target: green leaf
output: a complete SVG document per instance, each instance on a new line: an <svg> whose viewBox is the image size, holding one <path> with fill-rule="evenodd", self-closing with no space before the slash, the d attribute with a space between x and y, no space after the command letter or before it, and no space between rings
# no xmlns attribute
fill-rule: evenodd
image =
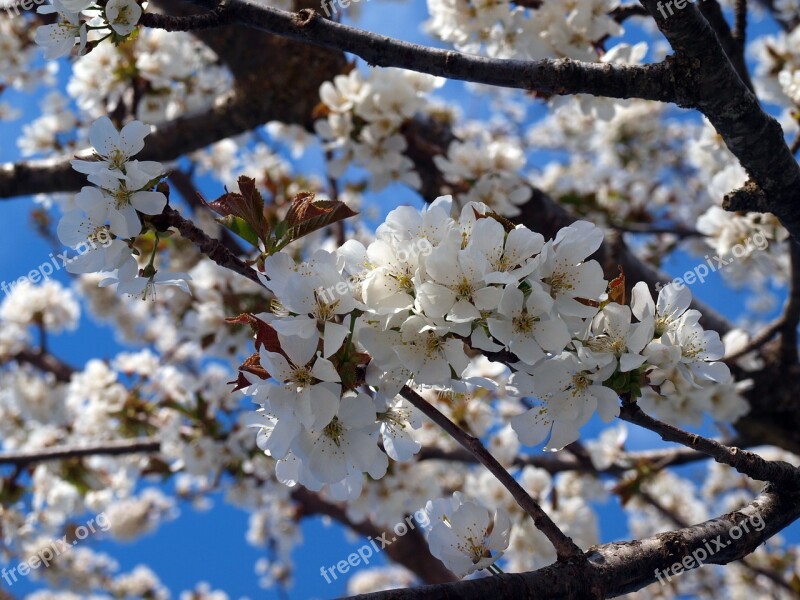
<svg viewBox="0 0 800 600"><path fill-rule="evenodd" d="M290 228L288 221L282 221L277 224L274 230L274 236L276 240L280 240L284 238Z"/></svg>
<svg viewBox="0 0 800 600"><path fill-rule="evenodd" d="M235 234L249 243L258 249L259 243L259 237L250 225L242 218L232 215L227 216L216 219L218 222Z"/></svg>

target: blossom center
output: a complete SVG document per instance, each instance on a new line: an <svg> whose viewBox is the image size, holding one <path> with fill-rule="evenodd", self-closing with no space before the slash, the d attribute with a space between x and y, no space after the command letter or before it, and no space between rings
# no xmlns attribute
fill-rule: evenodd
<svg viewBox="0 0 800 600"><path fill-rule="evenodd" d="M310 386L313 380L313 376L311 375L310 370L306 367L298 367L293 371L292 377L290 381L298 387L304 388Z"/></svg>
<svg viewBox="0 0 800 600"><path fill-rule="evenodd" d="M340 446L344 431L344 428L338 417L334 417L330 423L323 429L323 435L331 439L336 446Z"/></svg>
<svg viewBox="0 0 800 600"><path fill-rule="evenodd" d="M512 319L512 324L516 332L527 333L531 332L535 324L539 319L531 315L526 312Z"/></svg>
<svg viewBox="0 0 800 600"><path fill-rule="evenodd" d="M442 348L444 344L444 340L434 333L434 332L430 331L427 334L425 341L425 352L427 357L433 356L434 354L438 354Z"/></svg>

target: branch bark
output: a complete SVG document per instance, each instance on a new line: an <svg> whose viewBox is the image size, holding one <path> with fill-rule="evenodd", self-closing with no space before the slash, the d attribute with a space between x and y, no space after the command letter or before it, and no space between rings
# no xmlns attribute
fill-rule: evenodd
<svg viewBox="0 0 800 600"><path fill-rule="evenodd" d="M768 461L753 453L736 447L728 447L714 440L686 432L676 427L659 421L645 414L636 403L623 403L620 414L620 419L633 423L659 434L664 441L676 442L706 454L718 462L732 467L739 472L757 480L773 483L779 487L794 490L800 489L800 469L784 461Z"/></svg>
<svg viewBox="0 0 800 600"><path fill-rule="evenodd" d="M422 580L428 583L442 583L458 581L457 577L445 567L443 563L431 554L425 538L418 529L414 529L383 548L387 555L391 560L405 567L414 573ZM331 518L355 532L368 538L379 539L384 532L370 522L356 522L349 518L345 510L337 505L329 503L318 495L300 486L291 492L292 499L298 503L299 509L298 518L314 515L323 515Z"/></svg>
<svg viewBox="0 0 800 600"><path fill-rule="evenodd" d="M249 279L258 285L264 287L254 270L230 251L218 240L209 237L191 221L181 216L179 212L167 205L161 214L147 219L161 232L173 227L186 239L193 242L201 252L218 265L233 271Z"/></svg>
<svg viewBox="0 0 800 600"><path fill-rule="evenodd" d="M539 505L486 449L479 439L467 433L450 420L442 413L413 390L405 386L400 393L403 397L451 436L489 470L511 494L519 505L532 519L536 527L545 535L555 548L559 562L573 560L582 555L582 551L569 537L565 535Z"/></svg>
<svg viewBox="0 0 800 600"><path fill-rule="evenodd" d="M530 61L493 59L423 46L386 37L325 19L311 8L293 13L265 6L252 0L229 0L226 11L236 23L303 42L356 54L373 66L396 67L448 78L497 86L530 90L559 95L583 93L615 98L636 98L681 103L682 98L675 86L669 62L651 65L633 66L583 62L566 59ZM209 0L188 0L194 4L208 8L216 6Z"/></svg>
<svg viewBox="0 0 800 600"><path fill-rule="evenodd" d="M0 465L11 465L22 467L31 464L65 459L99 455L116 456L135 453L155 453L160 451L160 441L155 438L137 438L137 439L113 441L84 446L60 446L27 451L20 451L0 453Z"/></svg>
<svg viewBox="0 0 800 600"><path fill-rule="evenodd" d="M502 575L448 584L379 592L351 597L355 600L420 600L434 598L445 600L515 600L522 598L573 600L592 598L609 598L638 590L655 581L657 572L669 568L713 540L719 539L723 546L703 562L710 564L726 564L749 555L759 545L786 527L800 517L800 493L779 493L769 487L751 503L742 509L696 525L634 541L610 543L590 548L585 555L587 562L573 561L555 564L533 572ZM731 537L731 529L746 520L763 519L764 525L761 531L751 530L737 539Z"/></svg>
<svg viewBox="0 0 800 600"><path fill-rule="evenodd" d="M46 352L31 350L24 350L15 355L13 359L19 363L24 363L29 364L45 372L52 373L56 380L61 383L67 383L70 381L75 369L55 356Z"/></svg>
<svg viewBox="0 0 800 600"><path fill-rule="evenodd" d="M658 0L640 0L650 13L676 53L672 60L675 77L689 87L690 93L690 104L700 110L708 119L751 178L745 186L728 194L723 201L723 208L733 211L773 212L796 241L800 239L800 205L796 193L800 186L800 167L786 144L782 128L777 121L762 109L757 98L742 80L723 49L714 31L695 4L690 4L671 15L662 15Z"/></svg>

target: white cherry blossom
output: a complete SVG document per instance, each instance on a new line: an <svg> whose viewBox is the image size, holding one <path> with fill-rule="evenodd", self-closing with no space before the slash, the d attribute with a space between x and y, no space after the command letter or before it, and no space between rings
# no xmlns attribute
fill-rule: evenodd
<svg viewBox="0 0 800 600"><path fill-rule="evenodd" d="M461 577L493 565L503 554L508 545L511 528L511 521L505 510L499 509L492 513L480 504L468 501L461 504L454 509L441 514L431 530L428 539L432 554L444 562L447 567ZM434 512L430 502L428 508L429 512Z"/></svg>

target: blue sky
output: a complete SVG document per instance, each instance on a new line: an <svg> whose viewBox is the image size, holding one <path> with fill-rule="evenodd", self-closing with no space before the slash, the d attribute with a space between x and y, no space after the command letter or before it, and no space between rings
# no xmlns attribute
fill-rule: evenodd
<svg viewBox="0 0 800 600"><path fill-rule="evenodd" d="M320 574L319 569L344 559L364 542L347 535L339 526L325 527L319 518L304 521L302 527L305 542L296 554L295 583L286 596L259 588L253 567L264 551L246 545L247 514L225 504L222 498L216 496L211 510L200 512L189 506L182 506L179 518L164 525L155 533L128 544L119 544L104 540L87 540L96 549L106 551L119 561L122 570L128 570L140 563L148 564L174 594L203 580L227 592L231 598L335 598L345 593L344 584L341 580L328 585ZM0 201L0 210L6 226L0 239L0 281L13 281L47 260L52 248L33 231L30 218L33 202L29 197ZM373 2L364 7L365 17L358 23L365 28L411 41L432 43L418 28L425 14L423 3ZM110 358L123 348L114 340L111 328L96 324L84 316L79 330L52 338L51 350L77 367L93 357ZM691 287L694 294L729 317L737 317L744 309L743 297L722 286L717 275L703 285ZM17 94L11 92L3 98L23 108L23 118L11 123L0 123L0 161L16 160L20 157L13 143L20 133L20 126L39 114L37 108L28 103L16 103ZM625 519L616 499L598 507L602 541L626 539ZM391 187L374 199L384 211L396 203L419 203L413 193L403 188ZM661 445L652 433L630 429L628 445L633 449L653 448ZM666 261L665 269L675 276L698 263L697 259L680 255ZM460 83L449 83L440 95L455 101L463 98ZM595 437L605 426L595 418L583 430L583 440ZM470 100L465 108L475 116L486 112L480 100ZM16 595L32 589L30 582L20 582L10 590ZM800 528L796 525L786 531L786 538L798 540ZM217 196L220 190L203 186L209 198ZM699 474L698 467L685 467L683 474ZM54 276L67 284L69 275L62 271ZM313 157L300 166L307 167L319 161ZM708 424L701 432L714 435L715 431ZM771 25L755 25L757 31Z"/></svg>

